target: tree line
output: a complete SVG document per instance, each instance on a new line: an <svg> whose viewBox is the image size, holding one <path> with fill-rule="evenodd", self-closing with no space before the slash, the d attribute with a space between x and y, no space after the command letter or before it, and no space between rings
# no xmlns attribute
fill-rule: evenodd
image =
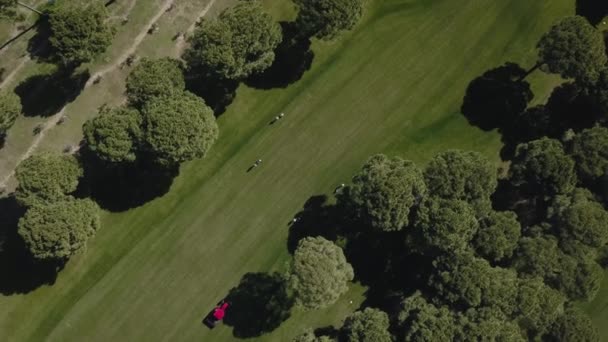
<svg viewBox="0 0 608 342"><path fill-rule="evenodd" d="M204 157L218 138L219 130L213 111L204 100L186 89L186 78L208 78L240 82L249 76L261 73L273 64L276 49L282 38L281 28L257 1L241 1L234 6L226 9L216 19L202 20L190 39L182 60L167 58L140 60L130 72L126 81L126 104L118 107L101 106L98 115L84 123L82 148L75 155L50 153L35 154L23 161L16 169L18 187L13 195L20 206L26 209L18 224L18 234L35 260L63 263L86 248L86 243L100 227L100 210L95 189L107 174L123 177L144 178L152 171L173 175L181 163ZM47 11L51 34L49 41L63 66L73 67L90 61L107 49L115 30L108 23L108 13L101 2L57 1ZM361 16L362 6L361 1L298 1L298 35L332 40L341 31L351 29ZM18 97L12 93L2 93L0 97L0 126L4 135L21 111ZM115 192L109 201L120 201Z"/></svg>

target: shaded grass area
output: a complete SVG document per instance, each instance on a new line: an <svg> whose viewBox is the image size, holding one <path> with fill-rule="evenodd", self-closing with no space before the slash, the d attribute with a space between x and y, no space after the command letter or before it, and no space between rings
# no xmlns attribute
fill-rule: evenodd
<svg viewBox="0 0 608 342"><path fill-rule="evenodd" d="M509 61L532 66L536 39L559 17L573 13L573 4L565 0L518 0L414 1L394 0L369 2L366 17L356 30L334 43L313 42L314 62L302 79L286 89L257 90L240 86L236 100L220 119L220 139L207 158L184 165L168 194L129 212L104 215L103 227L85 253L69 262L52 287L42 287L23 296L0 297L0 331L7 332L8 340L33 341L179 340L236 341L232 328L223 325L210 332L199 320L250 272L284 271L289 258L287 247L288 223L312 195L328 193L354 173L371 153L397 154L422 164L437 152L450 148L475 149L496 159L500 145L498 135L471 127L458 111L468 82L487 70ZM304 328L337 325L364 300L364 288L355 284L346 296L326 310L307 312L296 311L277 329L256 339L260 341L287 341ZM246 169L259 157L265 162L249 174ZM280 111L286 117L271 127L267 124ZM266 2L286 14L286 0L279 3Z"/></svg>

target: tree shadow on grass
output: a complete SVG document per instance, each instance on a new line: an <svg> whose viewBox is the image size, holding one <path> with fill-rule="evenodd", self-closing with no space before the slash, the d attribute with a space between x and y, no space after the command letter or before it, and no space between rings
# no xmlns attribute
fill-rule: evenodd
<svg viewBox="0 0 608 342"><path fill-rule="evenodd" d="M294 22L284 22L280 22L283 35L283 40L275 50L275 59L272 65L262 73L256 74L247 79L245 83L249 86L260 89L284 88L300 79L306 71L310 70L314 56L314 52L310 49L311 41L309 38L303 38L300 33Z"/></svg>
<svg viewBox="0 0 608 342"><path fill-rule="evenodd" d="M597 25L608 13L608 2L600 0L576 0L576 14L584 17L593 25Z"/></svg>
<svg viewBox="0 0 608 342"><path fill-rule="evenodd" d="M24 116L41 116L45 117L50 116L58 112L67 104L75 100L83 89L90 76L89 70L74 73L73 69L60 68L55 73L48 75L35 75L31 76L25 80L16 87L15 92L21 99Z"/></svg>
<svg viewBox="0 0 608 342"><path fill-rule="evenodd" d="M463 102L461 110L463 114L471 124L487 131L497 128L501 129L514 120L516 116L523 112L533 97L529 83L522 79L529 73L515 63L507 63L504 65L490 70L486 72L481 76L471 81L467 89Z"/></svg>
<svg viewBox="0 0 608 342"><path fill-rule="evenodd" d="M63 267L64 263L60 261L41 261L34 259L27 249L23 241L17 232L17 225L20 218L26 211L18 205L13 196L0 199L0 293L4 295L23 294L30 292L43 285L50 285L54 284L58 273Z"/></svg>
<svg viewBox="0 0 608 342"><path fill-rule="evenodd" d="M179 167L163 167L148 161L140 161L133 163L123 163L111 164L99 160L85 148L80 156L84 169L84 178L80 183L80 188L77 192L82 196L89 196L99 204L104 209L115 212L123 211L140 206L167 193L172 185L174 179L179 173Z"/></svg>
<svg viewBox="0 0 608 342"><path fill-rule="evenodd" d="M238 81L223 79L219 78L211 73L203 73L204 76L190 77L186 77L186 89L191 92L202 98L209 107L213 109L215 116L218 117L225 112L227 107L232 103L236 95L236 90L239 85Z"/></svg>
<svg viewBox="0 0 608 342"><path fill-rule="evenodd" d="M309 198L305 203L302 210L296 216L298 221L290 224L288 239L288 249L290 253L294 252L300 240L306 237L312 237L321 236L331 241L336 241L339 236L344 215L342 215L341 208L336 205L327 205L328 197L325 195L316 195Z"/></svg>
<svg viewBox="0 0 608 342"><path fill-rule="evenodd" d="M294 300L288 289L286 280L278 274L256 273L247 273L243 277L237 287L231 289L226 299L231 305L224 319L225 324L233 327L233 336L240 338L247 338L259 336L272 331L278 327L284 321L290 317L290 311L294 304Z"/></svg>

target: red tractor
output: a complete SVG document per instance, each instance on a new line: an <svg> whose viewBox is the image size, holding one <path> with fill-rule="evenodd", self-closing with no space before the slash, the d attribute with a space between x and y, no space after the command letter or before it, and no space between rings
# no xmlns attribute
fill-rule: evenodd
<svg viewBox="0 0 608 342"><path fill-rule="evenodd" d="M212 330L217 324L217 323L223 320L227 310L230 305L227 301L223 300L216 305L216 307L204 318L203 323Z"/></svg>

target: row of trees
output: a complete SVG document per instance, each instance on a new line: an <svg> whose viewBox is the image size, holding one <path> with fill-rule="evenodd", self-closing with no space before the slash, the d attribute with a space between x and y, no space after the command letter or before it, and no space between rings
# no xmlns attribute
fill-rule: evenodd
<svg viewBox="0 0 608 342"><path fill-rule="evenodd" d="M243 1L222 12L217 19L203 21L191 39L191 44L184 56L185 63L170 58L142 59L128 75L126 83L127 105L118 108L102 107L98 116L86 122L83 127L84 145L78 159L72 155L43 154L35 155L22 162L16 171L19 185L14 195L18 203L28 210L20 220L18 232L33 256L40 260L66 260L84 249L87 241L99 227L99 207L91 200L86 198L95 182L95 174L108 170L124 170L132 167L145 173L149 168L174 169L184 162L205 156L216 140L219 132L212 110L202 99L187 91L184 76L241 80L270 66L274 59L274 50L281 41L281 29L263 9L257 1ZM101 2L78 2L58 1L47 11L52 34L49 40L65 65L74 66L91 60L104 51L110 43L114 31L107 23L107 11ZM297 254L293 277L299 300L307 307L322 307L327 300L337 300L334 290L345 291L347 281L352 280L353 274L340 249L327 240L312 240L305 243ZM360 4L352 8L341 3L311 1L300 3L301 14L311 18L300 20L309 24L315 19L318 32L308 29L305 34L314 34L324 38L332 37L340 31L352 27L361 14ZM326 273L339 270L344 273L329 290L315 287L322 275L310 274L309 257L328 265ZM19 99L11 94L0 97L2 133L6 132L20 111ZM315 14L314 19L308 13L316 8L339 9ZM332 251L331 258L323 253Z"/></svg>

